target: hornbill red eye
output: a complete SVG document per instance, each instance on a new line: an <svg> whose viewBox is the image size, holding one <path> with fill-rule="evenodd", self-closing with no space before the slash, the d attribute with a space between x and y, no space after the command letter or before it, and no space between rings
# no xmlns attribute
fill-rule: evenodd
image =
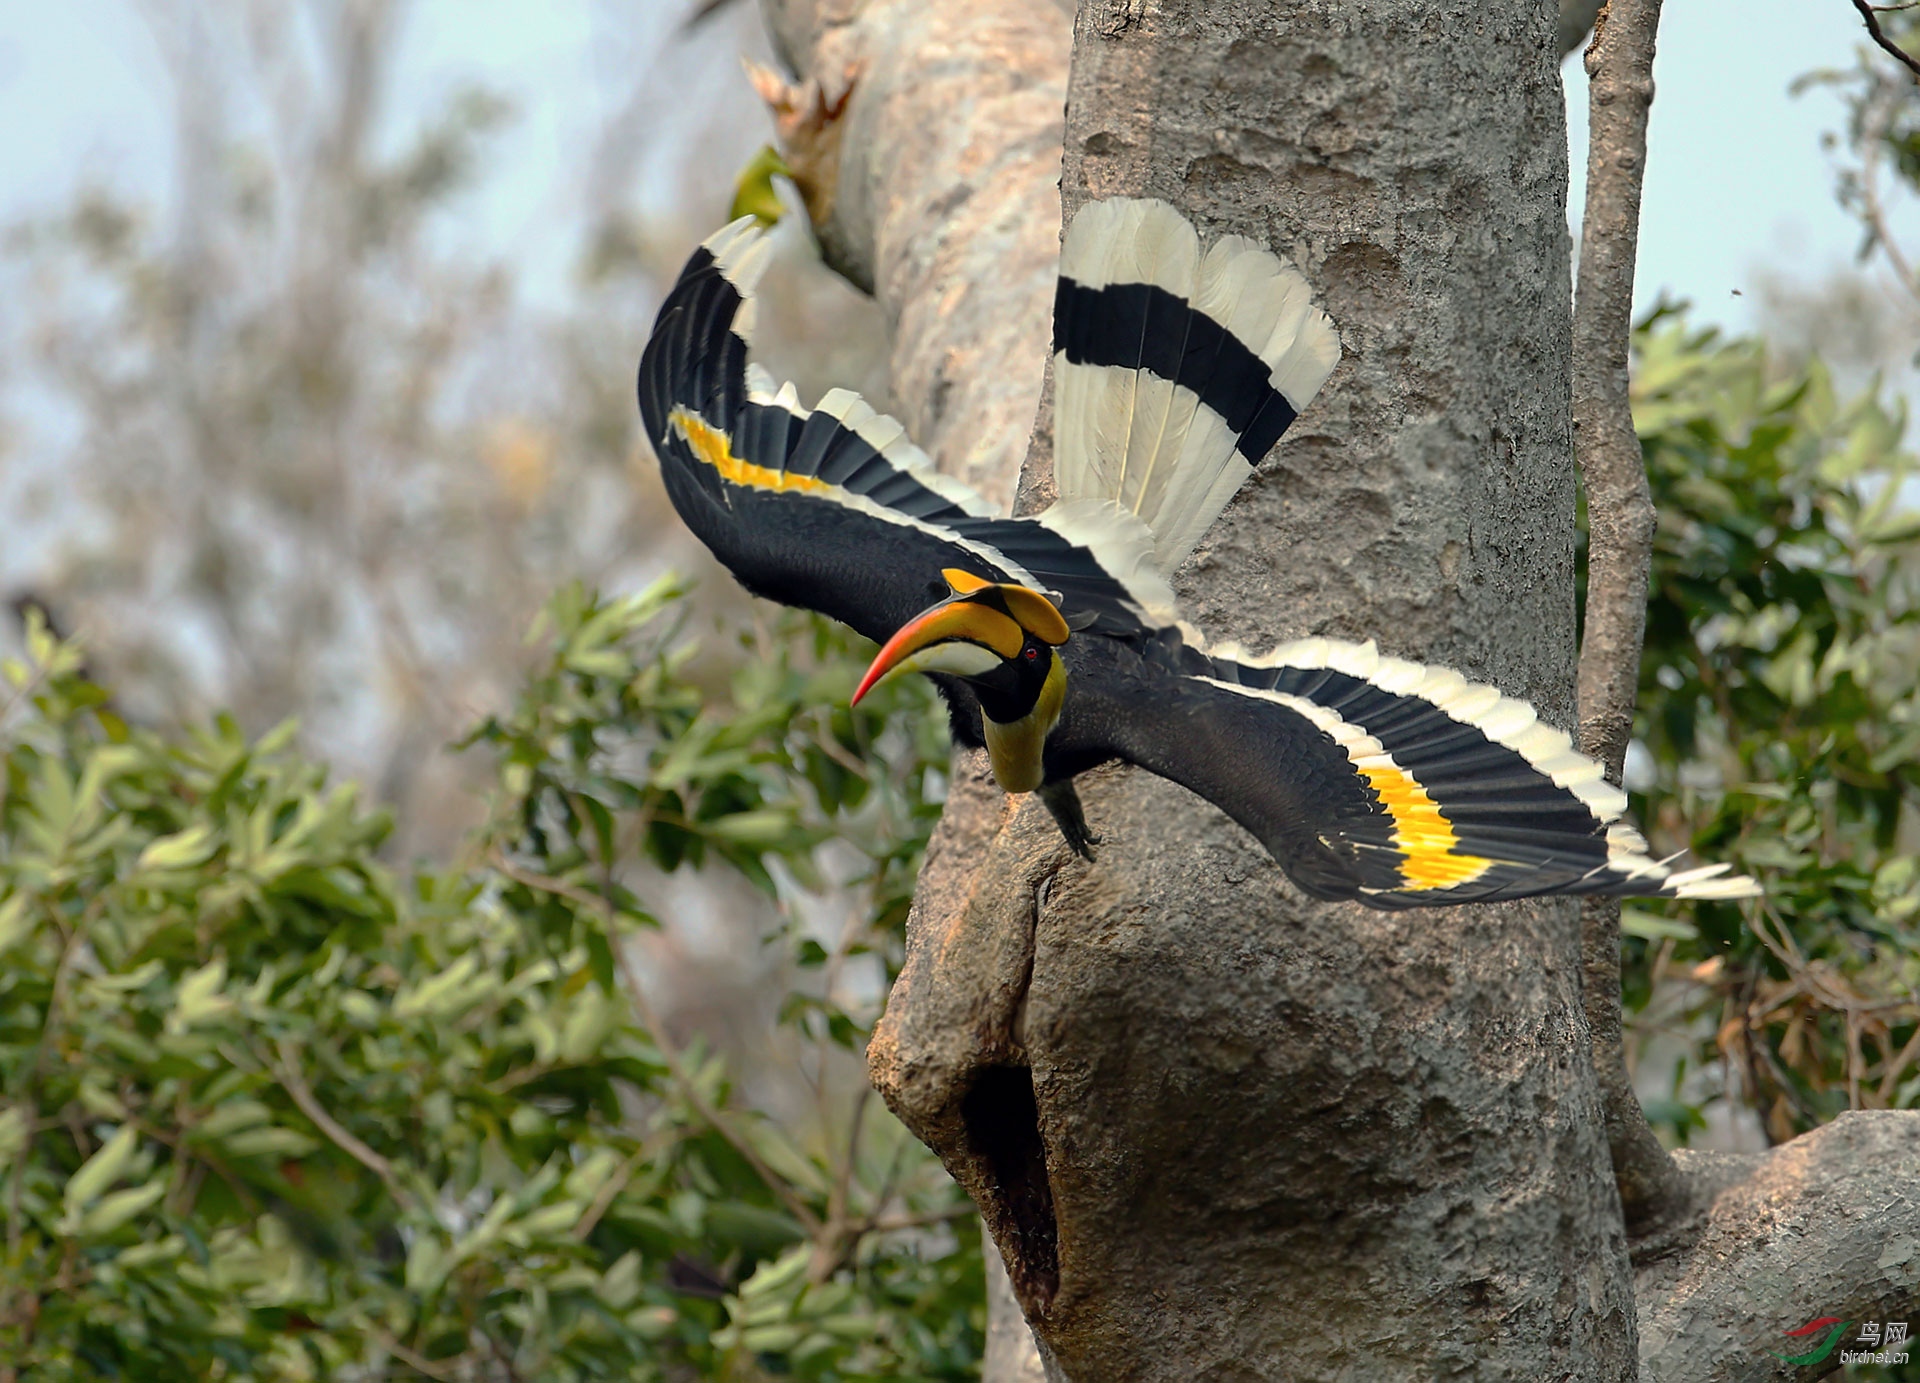
<svg viewBox="0 0 1920 1383"><path fill-rule="evenodd" d="M1029 646L1025 651L1024 655L1027 660L1031 662L1038 658L1038 649Z"/></svg>

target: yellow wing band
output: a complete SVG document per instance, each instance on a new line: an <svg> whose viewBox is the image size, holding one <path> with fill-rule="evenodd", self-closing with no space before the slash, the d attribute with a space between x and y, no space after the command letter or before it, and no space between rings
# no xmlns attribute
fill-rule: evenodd
<svg viewBox="0 0 1920 1383"><path fill-rule="evenodd" d="M745 460L732 453L729 436L685 408L675 408L669 415L668 422L686 441L700 460L713 467L725 479L742 486L775 491L823 492L833 489L831 485L814 477L802 476L761 466Z"/></svg>
<svg viewBox="0 0 1920 1383"><path fill-rule="evenodd" d="M1419 889L1446 889L1476 880L1491 866L1492 860L1456 853L1458 840L1448 819L1413 775L1395 764L1360 768L1395 824L1394 843L1404 854L1398 868L1407 887Z"/></svg>

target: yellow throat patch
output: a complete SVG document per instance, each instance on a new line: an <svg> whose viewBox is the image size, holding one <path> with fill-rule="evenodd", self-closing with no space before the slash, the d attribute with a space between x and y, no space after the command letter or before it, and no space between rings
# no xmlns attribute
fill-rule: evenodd
<svg viewBox="0 0 1920 1383"><path fill-rule="evenodd" d="M982 715L983 728L995 781L1007 792L1032 792L1040 786L1044 775L1043 758L1046 738L1060 719L1067 679L1064 664L1057 652L1050 652L1051 665L1033 710L1019 720L1003 724Z"/></svg>

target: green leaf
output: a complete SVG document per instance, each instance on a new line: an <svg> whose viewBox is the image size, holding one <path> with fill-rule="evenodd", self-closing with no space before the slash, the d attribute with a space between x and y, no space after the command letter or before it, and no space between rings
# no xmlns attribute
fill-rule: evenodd
<svg viewBox="0 0 1920 1383"><path fill-rule="evenodd" d="M747 1303L763 1302L772 1298L790 1296L793 1289L802 1283L811 1257L811 1245L796 1245L772 1261L762 1263L740 1288L740 1298Z"/></svg>
<svg viewBox="0 0 1920 1383"><path fill-rule="evenodd" d="M435 1234L424 1232L417 1236L408 1251L404 1272L404 1284L410 1292L424 1295L436 1291L444 1279L450 1264L443 1245Z"/></svg>
<svg viewBox="0 0 1920 1383"><path fill-rule="evenodd" d="M196 1135L216 1139L241 1130L269 1122L273 1112L261 1101L249 1099L235 1099L222 1104L193 1127Z"/></svg>
<svg viewBox="0 0 1920 1383"><path fill-rule="evenodd" d="M1623 905L1620 916L1620 929L1626 935L1656 941L1665 939L1694 940L1698 937L1697 927L1688 919L1667 917L1638 908Z"/></svg>
<svg viewBox="0 0 1920 1383"><path fill-rule="evenodd" d="M944 724L923 687L892 687L856 713L818 706L853 685L861 661L848 634L812 618L775 615L743 674L727 640L694 658L665 615L679 595L670 584L618 601L565 592L550 605L552 637L520 700L468 736L475 757L494 755L493 807L474 849L394 878L378 853L388 825L300 757L289 727L250 744L230 718L182 733L110 725L100 691L71 683L17 704L0 755L0 936L7 938L0 1076L9 1041L41 1072L0 1103L0 1190L17 1184L23 1229L15 1283L53 1281L68 1236L80 1236L85 1269L37 1318L29 1373L107 1345L116 1377L330 1377L369 1359L368 1323L439 1361L457 1360L487 1322L507 1322L541 1378L651 1378L665 1358L705 1374L719 1368L727 1330L771 1328L792 1345L764 1362L794 1378L965 1378L978 1360L981 1256L976 1237L874 1237L848 1283L807 1286L804 1271L733 1318L716 1302L660 1303L666 1265L681 1256L723 1283L808 1241L776 1204L790 1194L820 1202L840 1170L806 1155L811 1134L742 1105L719 1058L695 1046L686 1059L696 1091L753 1139L776 1184L766 1187L674 1086L620 988L615 947L627 926L651 924L623 881L610 890L616 919L520 884L490 864L502 856L555 879L633 881L637 854L818 894L838 909L872 894L872 926L849 937L849 952L897 969L904 905L944 779ZM300 1118L262 1063L280 1042L326 1055L324 1106L386 1159L399 1196ZM889 1119L868 1115L855 1187L886 1165L911 1205L942 1193L939 1165ZM873 1017L865 1001L813 1023L856 1035ZM782 914L779 954L804 949L798 907ZM814 843L832 837L856 874L813 860ZM676 761L686 772L673 792L651 781L649 770ZM82 928L73 950L48 944L55 924ZM56 1022L47 1022L63 953L68 966ZM813 1028L783 1039L821 1044Z"/></svg>
<svg viewBox="0 0 1920 1383"><path fill-rule="evenodd" d="M86 987L95 990L114 993L129 993L143 989L166 973L166 968L161 961L153 958L132 970L119 974L89 976Z"/></svg>
<svg viewBox="0 0 1920 1383"><path fill-rule="evenodd" d="M639 1297L641 1288L640 1277L643 1260L637 1251L629 1250L601 1275L594 1290L603 1302L615 1311L625 1310Z"/></svg>
<svg viewBox="0 0 1920 1383"><path fill-rule="evenodd" d="M143 849L135 866L138 872L184 869L204 864L213 854L217 841L214 829L209 823L200 822L172 835L155 839Z"/></svg>
<svg viewBox="0 0 1920 1383"><path fill-rule="evenodd" d="M230 1155L238 1157L254 1156L284 1158L296 1158L308 1156L322 1146L318 1140L292 1129L281 1127L264 1127L244 1130L227 1135L221 1140L222 1146Z"/></svg>
<svg viewBox="0 0 1920 1383"><path fill-rule="evenodd" d="M793 814L783 809L769 808L735 813L713 821L708 828L716 835L741 844L771 846L780 843L794 827Z"/></svg>
<svg viewBox="0 0 1920 1383"><path fill-rule="evenodd" d="M28 913L29 897L24 893L15 893L0 902L0 957L29 938L38 930L39 918Z"/></svg>
<svg viewBox="0 0 1920 1383"><path fill-rule="evenodd" d="M536 1240L569 1232L578 1223L585 1208L584 1202L572 1201L561 1201L532 1210L511 1223L509 1237L521 1245L527 1245Z"/></svg>
<svg viewBox="0 0 1920 1383"><path fill-rule="evenodd" d="M485 981L495 978L479 976L482 959L478 952L469 952L460 956L445 969L402 991L393 1002L392 1011L395 1018L406 1021L422 1017L444 1019L458 1013L475 1001L490 987ZM482 981L478 990L468 988L475 979Z"/></svg>
<svg viewBox="0 0 1920 1383"><path fill-rule="evenodd" d="M80 1237L101 1237L113 1232L157 1203L167 1191L164 1180L157 1178L141 1186L108 1194L83 1215L79 1224Z"/></svg>
<svg viewBox="0 0 1920 1383"><path fill-rule="evenodd" d="M105 1192L132 1164L138 1145L137 1132L129 1123L117 1129L106 1141L67 1181L64 1192L64 1200L69 1214L84 1207Z"/></svg>
<svg viewBox="0 0 1920 1383"><path fill-rule="evenodd" d="M216 957L211 961L182 977L176 990L174 1006L167 1018L166 1027L169 1032L178 1033L226 1015L234 1009L233 1002L222 994L227 978L227 965L224 957Z"/></svg>
<svg viewBox="0 0 1920 1383"><path fill-rule="evenodd" d="M786 1351L797 1345L806 1333L802 1327L783 1324L776 1324L749 1328L741 1332L739 1339L743 1347L752 1352L774 1353Z"/></svg>
<svg viewBox="0 0 1920 1383"><path fill-rule="evenodd" d="M4 1175L26 1148L31 1127L31 1118L27 1107L22 1105L10 1105L0 1108L0 1175Z"/></svg>

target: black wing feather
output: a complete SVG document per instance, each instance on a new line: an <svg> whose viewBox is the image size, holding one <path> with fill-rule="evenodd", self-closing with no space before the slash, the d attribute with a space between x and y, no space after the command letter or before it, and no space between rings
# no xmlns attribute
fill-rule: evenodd
<svg viewBox="0 0 1920 1383"><path fill-rule="evenodd" d="M865 407L844 394L834 411L856 420L851 424L823 408L806 413L747 396L747 343L735 326L748 297L730 276L722 256L703 246L693 254L661 310L641 362L636 390L648 438L660 458L669 496L690 528L751 591L771 599L820 611L881 642L930 603L929 588L944 568L957 567L994 581L1021 581L1061 594L1066 611L1079 625L1122 638L1150 634L1122 584L1106 572L1094 554L1034 520L995 518L973 512L861 435L863 429L889 449L899 425L886 418L864 423ZM737 463L734 475L723 474L672 421L677 409L713 431Z"/></svg>
<svg viewBox="0 0 1920 1383"><path fill-rule="evenodd" d="M1618 824L1625 797L1596 781L1598 768L1572 754L1567 736L1439 671L1396 664L1392 681L1415 692L1391 691L1361 676L1322 665L1253 664L1215 656L1194 667L1194 650L1139 652L1115 641L1075 639L1066 648L1072 697L1049 745L1049 776L1070 776L1108 758L1120 758L1180 784L1217 805L1257 837L1297 886L1312 896L1388 909L1508 899L1548 893L1733 897L1752 891L1751 881L1707 871L1678 874L1646 856L1636 834ZM1340 655L1355 666L1386 665L1369 649L1344 644ZM1429 686L1450 688L1444 705L1418 692Z"/></svg>
<svg viewBox="0 0 1920 1383"><path fill-rule="evenodd" d="M942 568L1054 591L1075 634L1065 647L1070 695L1046 749L1047 780L1055 782L1117 757L1171 779L1219 805L1257 837L1298 885L1313 896L1397 908L1558 892L1733 897L1753 890L1751 881L1701 870L1678 875L1646 857L1636 836L1616 822L1625 798L1595 782L1596 766L1570 754L1565 735L1531 724L1531 714L1451 675L1398 663L1381 686L1370 669L1386 667L1369 648L1318 642L1319 654L1245 662L1191 647L1169 617L1150 615L1090 548L1035 520L988 517L911 465L898 425L837 392L812 413L748 394L739 271L749 239L737 224L694 253L662 308L639 368L638 402L672 502L691 528L750 592L827 614L880 641L929 605ZM1170 372L1229 422L1249 460L1258 460L1293 415L1255 355L1216 324L1148 285L1083 289L1062 279L1055 334L1069 361ZM978 704L962 684L942 678L961 736L978 740Z"/></svg>

